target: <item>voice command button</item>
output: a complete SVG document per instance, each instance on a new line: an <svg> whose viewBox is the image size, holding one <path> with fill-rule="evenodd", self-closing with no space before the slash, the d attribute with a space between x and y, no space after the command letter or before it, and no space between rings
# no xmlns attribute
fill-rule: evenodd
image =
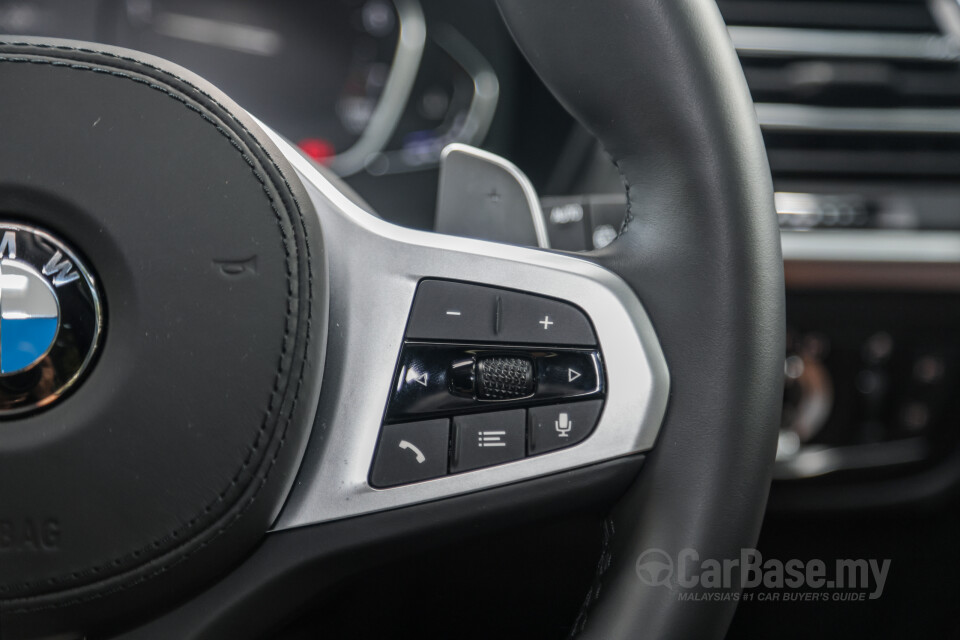
<svg viewBox="0 0 960 640"><path fill-rule="evenodd" d="M528 412L528 438L529 454L534 455L574 445L582 441L591 433L597 422L602 408L603 400L595 400L530 408Z"/></svg>

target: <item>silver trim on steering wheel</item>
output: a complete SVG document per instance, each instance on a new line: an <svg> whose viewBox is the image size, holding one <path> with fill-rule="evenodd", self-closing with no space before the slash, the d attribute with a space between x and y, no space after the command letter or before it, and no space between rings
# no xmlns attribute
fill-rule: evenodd
<svg viewBox="0 0 960 640"><path fill-rule="evenodd" d="M297 480L276 523L276 531L419 503L521 481L649 450L654 445L666 408L669 389L669 372L651 321L631 288L617 275L580 257L408 229L384 221L358 207L277 134L262 127L296 169L321 219L331 280L328 350L318 413ZM592 320L606 364L607 393L603 413L592 435L577 446L493 467L387 489L375 489L367 482L417 282L424 278L445 278L511 288L569 301L586 311Z"/></svg>

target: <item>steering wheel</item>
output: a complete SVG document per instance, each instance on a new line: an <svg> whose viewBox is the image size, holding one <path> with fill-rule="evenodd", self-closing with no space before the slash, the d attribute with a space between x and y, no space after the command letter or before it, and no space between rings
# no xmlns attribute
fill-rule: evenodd
<svg viewBox="0 0 960 640"><path fill-rule="evenodd" d="M783 272L769 170L747 87L714 0L498 0L507 25L532 66L565 107L600 140L623 176L629 203L619 237L602 251L574 255L401 229L374 216L347 189L202 79L168 62L124 49L59 40L3 38L0 44L0 317L0 637L254 638L322 589L403 549L419 551L467 529L478 532L590 501L603 491L620 495L605 524L603 558L572 633L575 638L721 638L734 612L736 597L682 598L712 590L670 576L663 585L644 578L642 562L653 549L665 565L686 548L704 558L731 559L756 542L771 474L780 408L784 330ZM452 353L467 369L446 369Z"/></svg>

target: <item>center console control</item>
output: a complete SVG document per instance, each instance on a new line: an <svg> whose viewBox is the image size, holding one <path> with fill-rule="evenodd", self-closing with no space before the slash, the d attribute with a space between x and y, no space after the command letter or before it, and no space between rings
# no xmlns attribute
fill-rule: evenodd
<svg viewBox="0 0 960 640"><path fill-rule="evenodd" d="M417 289L370 477L371 485L384 488L497 465L575 445L589 437L602 412L605 384L602 357L590 322L580 309L562 301L498 288L448 281L424 280Z"/></svg>

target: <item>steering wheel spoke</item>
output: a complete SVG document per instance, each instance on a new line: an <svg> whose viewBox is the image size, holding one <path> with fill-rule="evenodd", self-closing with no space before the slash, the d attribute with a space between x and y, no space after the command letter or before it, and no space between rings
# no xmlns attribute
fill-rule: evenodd
<svg viewBox="0 0 960 640"><path fill-rule="evenodd" d="M367 213L274 133L274 141L298 171L326 232L338 240L326 246L331 278L330 336L320 412L296 487L277 523L277 529L296 527L460 494L558 472L648 450L654 445L667 400L670 377L649 317L633 291L614 273L580 257L402 228ZM375 486L370 473L379 442L392 429L420 418L444 421L578 399L559 392L545 396L538 390L521 399L481 402L447 393L450 380L439 380L441 398L430 398L394 420L386 410L398 384L424 390L447 372L404 372L404 361L397 363L406 342L422 346L433 341L443 345L444 354L472 352L528 355L597 352L602 390L587 397L602 401L602 412L591 434L578 444L538 455L527 455L529 444L521 441L522 452L508 462L466 470L446 458L446 435L442 452L441 474L429 479L385 488ZM533 332L495 335L496 311L488 317L490 332L449 328L474 321L462 314L479 313L478 305L446 309L434 303L420 313L435 313L438 334L405 332L419 285L437 281L467 284L463 299L469 306L485 295L507 299L506 316L512 296L537 300L551 308L585 313L596 335L596 346L578 350L558 334L560 319L526 306L516 312ZM571 367L566 375L574 384L583 373Z"/></svg>

